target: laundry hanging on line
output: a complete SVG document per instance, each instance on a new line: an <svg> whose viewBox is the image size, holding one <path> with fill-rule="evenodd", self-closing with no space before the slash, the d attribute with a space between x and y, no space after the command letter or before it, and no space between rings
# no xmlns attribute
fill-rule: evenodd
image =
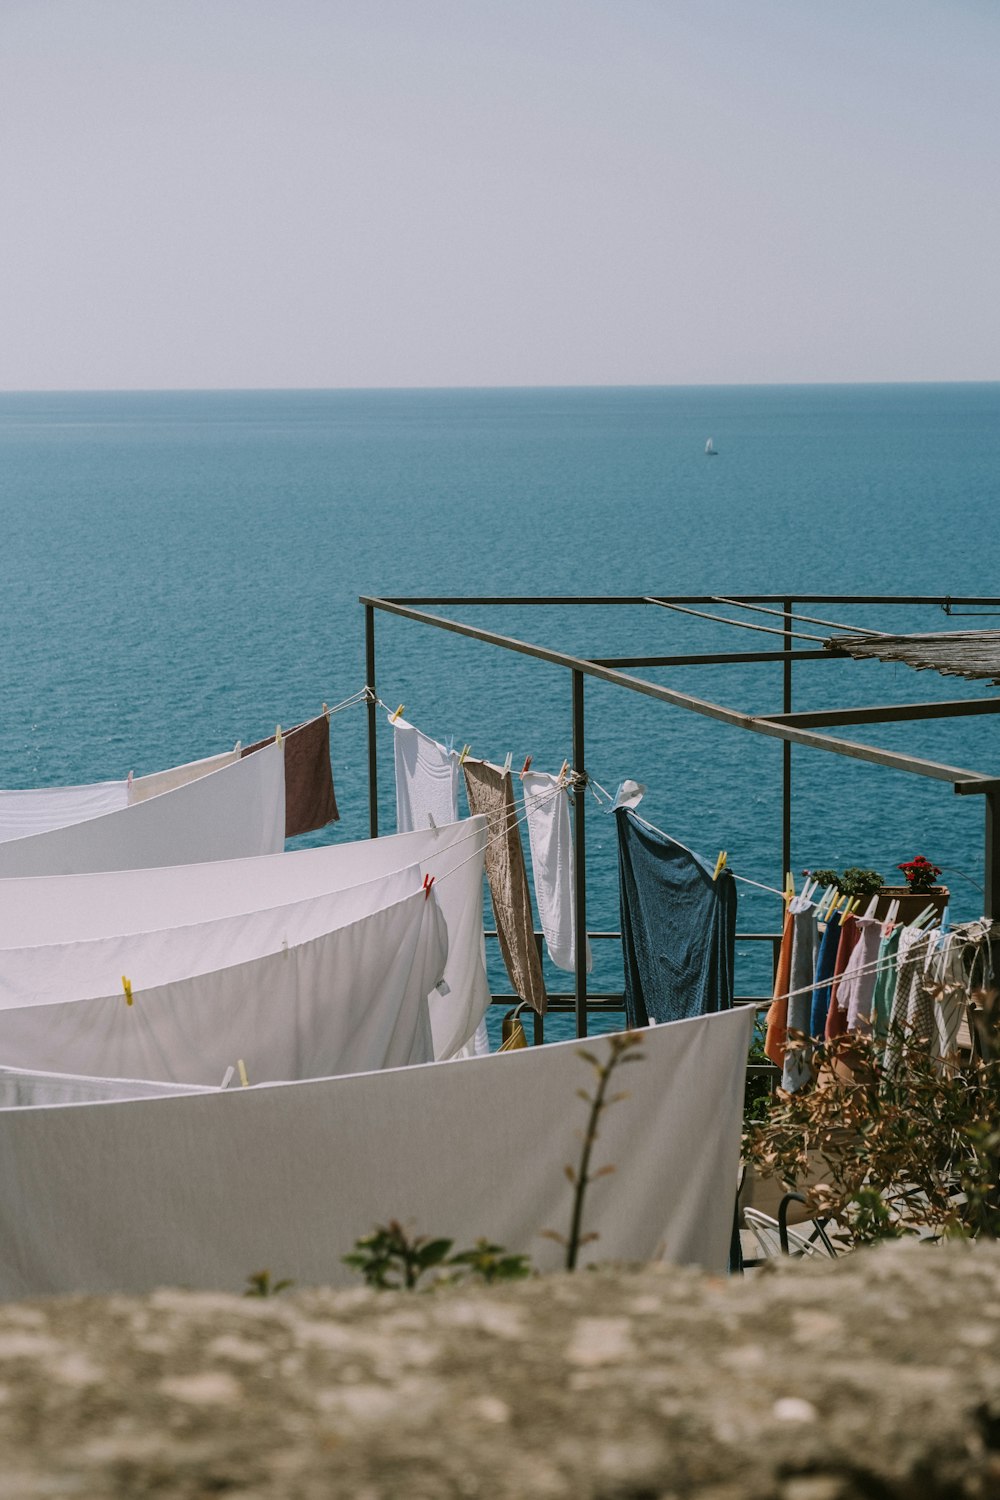
<svg viewBox="0 0 1000 1500"><path fill-rule="evenodd" d="M436 1059L454 1057L474 1036L491 1000L484 959L482 876L487 823L482 817L416 833L251 858L79 875L4 880L0 889L4 920L0 927L0 991L2 991L3 949L75 944L130 934L159 933L175 972L196 972L201 950L190 930L212 920L268 910L354 887L414 867L435 880L434 891L448 930L448 955L444 973L447 990L435 996L431 1020ZM64 984L63 995L72 994L72 960L60 971L56 961L39 960L37 984ZM128 969L113 969L112 982ZM187 937L170 929L189 928ZM158 939L148 938L150 955ZM254 756L239 766L252 765Z"/></svg>
<svg viewBox="0 0 1000 1500"><path fill-rule="evenodd" d="M139 868L276 853L284 848L285 797L282 747L273 746L147 800L70 825L0 843L0 877L37 876Z"/></svg>
<svg viewBox="0 0 1000 1500"><path fill-rule="evenodd" d="M125 999L121 990L95 998L0 1009L0 1058L5 1065L28 1069L206 1086L220 1083L227 1067L242 1059L253 1082L281 1082L406 1066L435 1060L428 998L443 977L447 954L447 929L434 894L419 889L390 905L320 936L241 963L146 989L137 980Z"/></svg>
<svg viewBox="0 0 1000 1500"><path fill-rule="evenodd" d="M636 1027L729 1009L733 1006L736 913L737 899L732 873L722 868L713 880L713 868L686 848L650 826L629 808L618 808L614 814L618 830L621 924L625 973L625 1001L627 1025Z"/></svg>
<svg viewBox="0 0 1000 1500"><path fill-rule="evenodd" d="M560 970L576 972L576 929L573 838L569 810L569 793L561 779L546 773L528 770L520 773L530 848L533 883L540 921L550 959ZM594 967L589 939L586 946L588 972Z"/></svg>
<svg viewBox="0 0 1000 1500"><path fill-rule="evenodd" d="M502 958L515 993L541 1015L547 1011L547 998L539 953L534 939L534 920L510 772L484 761L466 758L462 766L470 811L487 817L487 841L485 865Z"/></svg>
<svg viewBox="0 0 1000 1500"><path fill-rule="evenodd" d="M0 1115L0 1298L9 1299L61 1294L142 1294L165 1284L239 1292L249 1266L272 1265L299 1284L349 1284L353 1277L340 1260L358 1237L390 1215L469 1245L481 1237L531 1256L541 1270L557 1269L565 1252L540 1232L567 1225L570 1207L563 1166L579 1149L573 1135L586 1109L574 1096L590 1075L573 1041L493 1057L330 1080L233 1089L180 1097L3 1111ZM643 1059L628 1069L629 1098L604 1114L597 1161L617 1166L587 1197L587 1230L599 1236L582 1259L633 1263L656 1259L723 1272L727 1266L741 1125L742 1082L754 1018L749 1009L653 1029L642 1040ZM588 1045L602 1063L610 1056L611 1039L594 1036Z"/></svg>
<svg viewBox="0 0 1000 1500"><path fill-rule="evenodd" d="M282 737L285 777L285 839L293 838L319 829L340 818L336 801L330 753L330 723L327 713L283 731ZM242 750L242 757L249 756L274 743L276 735L255 743Z"/></svg>
<svg viewBox="0 0 1000 1500"><path fill-rule="evenodd" d="M947 1072L957 1065L963 1022L968 1036L968 1004L981 951L991 926L987 919L966 924L946 934L921 926L884 921L871 914L822 910L826 932L819 907L802 899L789 905L777 964L774 996L767 1017L766 1055L782 1070L782 1086L791 1093L813 1081L812 1052L815 1041L874 1037L881 1060L890 1071L900 1067L906 1045L926 1046L938 1067ZM825 1028L817 1034L825 989L830 995ZM837 939L833 973L829 972L828 955L835 935ZM813 977L808 973L811 954Z"/></svg>
<svg viewBox="0 0 1000 1500"><path fill-rule="evenodd" d="M397 715L388 719L393 728L397 815L397 832L401 833L454 823L458 819L459 757Z"/></svg>

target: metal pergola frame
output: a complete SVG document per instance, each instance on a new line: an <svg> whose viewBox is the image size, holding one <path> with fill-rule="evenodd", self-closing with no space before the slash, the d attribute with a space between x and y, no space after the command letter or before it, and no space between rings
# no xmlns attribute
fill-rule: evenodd
<svg viewBox="0 0 1000 1500"><path fill-rule="evenodd" d="M951 784L958 795L982 795L985 807L984 915L1000 920L1000 778L820 733L825 726L948 718L1000 713L1000 696L793 712L792 675L796 663L848 658L847 653L823 644L818 648L795 648L797 638L823 642L828 639L800 629L796 606L932 606L950 614L958 607L1000 608L1000 598L982 596L766 594L733 595L529 596L361 596L365 619L370 834L378 837L376 658L375 615L381 611L559 666L571 673L572 733L572 770L586 780L584 681L589 676L747 731L782 740L782 871L791 866L791 750L797 744ZM780 649L724 652L582 658L428 612L442 607L639 606L666 609L781 637ZM626 667L701 666L765 662L783 664L782 712L755 716L622 671ZM587 1035L588 999L586 957L587 932L585 798L577 796L574 811L576 959L575 1011L577 1036ZM745 609L776 620L775 624L751 623L706 611L720 605ZM772 939L772 934L741 934L742 938ZM604 1009L611 997L594 997Z"/></svg>

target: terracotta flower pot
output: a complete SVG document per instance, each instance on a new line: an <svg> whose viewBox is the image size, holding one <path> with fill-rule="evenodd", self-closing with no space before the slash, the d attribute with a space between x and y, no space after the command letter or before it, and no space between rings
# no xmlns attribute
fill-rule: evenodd
<svg viewBox="0 0 1000 1500"><path fill-rule="evenodd" d="M895 899L899 900L898 921L905 923L911 921L921 913L928 905L932 905L940 918L950 899L949 888L942 886L935 886L928 892L913 892L907 885L895 887L885 887L879 895L874 915L880 919L886 916L890 902ZM866 908L862 905L861 912Z"/></svg>

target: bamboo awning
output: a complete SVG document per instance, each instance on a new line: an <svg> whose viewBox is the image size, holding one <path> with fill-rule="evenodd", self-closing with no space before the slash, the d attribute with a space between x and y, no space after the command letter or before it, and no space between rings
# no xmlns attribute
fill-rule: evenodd
<svg viewBox="0 0 1000 1500"><path fill-rule="evenodd" d="M903 635L836 635L826 642L827 649L843 652L856 659L873 658L888 662L899 662L918 670L933 670L945 675L988 680L1000 686L1000 630L972 630Z"/></svg>

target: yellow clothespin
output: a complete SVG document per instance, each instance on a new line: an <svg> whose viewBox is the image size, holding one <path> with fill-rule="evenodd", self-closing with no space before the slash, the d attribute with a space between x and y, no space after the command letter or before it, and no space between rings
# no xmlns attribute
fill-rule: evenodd
<svg viewBox="0 0 1000 1500"><path fill-rule="evenodd" d="M238 1068L241 1084L244 1087L249 1086L249 1082L246 1068L244 1060L241 1057L238 1061Z"/></svg>
<svg viewBox="0 0 1000 1500"><path fill-rule="evenodd" d="M721 871L725 868L727 860L727 851L723 850L718 854L712 878L713 882L716 881Z"/></svg>
<svg viewBox="0 0 1000 1500"><path fill-rule="evenodd" d="M795 886L792 873L790 871L786 873L785 897L786 903L794 899L795 895Z"/></svg>
<svg viewBox="0 0 1000 1500"><path fill-rule="evenodd" d="M405 703L400 703L394 713L390 715L389 723L395 723L402 713L405 707Z"/></svg>
<svg viewBox="0 0 1000 1500"><path fill-rule="evenodd" d="M459 766L461 766L464 762L471 750L471 745L465 744L462 749L459 759Z"/></svg>
<svg viewBox="0 0 1000 1500"><path fill-rule="evenodd" d="M127 1006L132 1006L133 1002L132 983L126 976L122 975L122 985Z"/></svg>
<svg viewBox="0 0 1000 1500"><path fill-rule="evenodd" d="M275 738L275 743L280 746L282 743L282 732L280 724L276 725Z"/></svg>

